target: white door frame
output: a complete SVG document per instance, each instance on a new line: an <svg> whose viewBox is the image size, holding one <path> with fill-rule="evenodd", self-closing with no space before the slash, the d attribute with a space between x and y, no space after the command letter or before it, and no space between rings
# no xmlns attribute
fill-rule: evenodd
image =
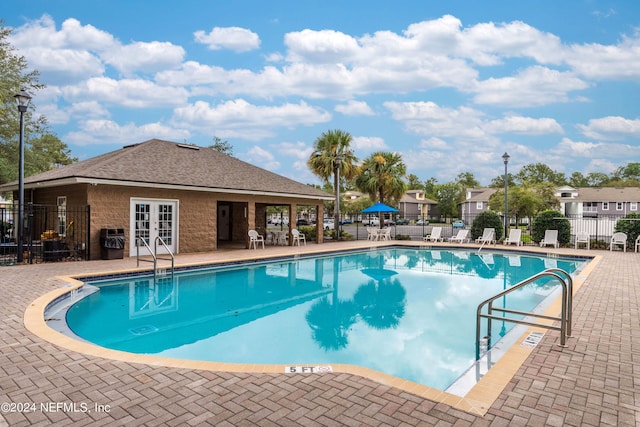
<svg viewBox="0 0 640 427"><path fill-rule="evenodd" d="M149 246L153 251L155 238L161 236L169 248L173 253L178 253L179 221L179 200L175 199L130 198L130 232L131 240L129 256L137 256L137 237L139 234L145 237ZM139 249L140 255L151 255L143 244ZM163 245L158 245L157 253L166 255L167 251Z"/></svg>

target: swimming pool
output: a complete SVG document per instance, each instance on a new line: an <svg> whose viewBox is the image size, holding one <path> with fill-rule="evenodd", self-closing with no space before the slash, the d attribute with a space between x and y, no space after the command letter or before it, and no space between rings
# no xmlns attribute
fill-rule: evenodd
<svg viewBox="0 0 640 427"><path fill-rule="evenodd" d="M433 250L402 248L387 248L377 250L183 272L171 277L131 277L93 283L99 290L71 306L65 316L70 329L81 338L105 347L129 352L185 359L240 363L306 365L350 364L369 368L432 387L444 390L474 363L475 357L475 309L482 300L548 267L559 267L571 274L580 269L585 260L573 258L544 258L512 253L479 253L463 250ZM530 310L542 302L555 286L553 282L541 282L509 295L505 303L515 309ZM511 323L494 322L494 336L503 335L512 327Z"/></svg>

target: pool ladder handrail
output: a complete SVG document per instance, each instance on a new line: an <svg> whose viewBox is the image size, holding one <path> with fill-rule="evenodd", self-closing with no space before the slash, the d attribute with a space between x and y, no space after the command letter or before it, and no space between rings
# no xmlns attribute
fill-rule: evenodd
<svg viewBox="0 0 640 427"><path fill-rule="evenodd" d="M151 255L153 259L152 260L140 259L140 250L139 252L140 244L136 245L137 254L137 267L139 267L139 261L148 262L153 262L154 279L156 276L158 271L157 264L157 260L164 260L171 261L171 274L173 275L175 267L175 257L171 250L160 236L157 236L154 241L154 248L153 252L145 239L141 237L137 237L137 240L143 243ZM157 256L157 251L158 241L162 244L171 258L161 258Z"/></svg>
<svg viewBox="0 0 640 427"><path fill-rule="evenodd" d="M560 342L559 346L566 347L566 338L571 336L572 310L573 280L569 273L561 269L555 268L551 268L543 271L522 281L511 287L487 299L478 305L477 311L476 334L476 361L481 359L480 349L482 340L486 338L486 351L490 350L491 346L491 320L494 319L514 323L546 328L560 331ZM506 295L543 277L552 277L558 280L562 287L562 307L560 317L554 316L548 316L531 312L520 311L503 308L493 308L493 302L497 299ZM561 326L548 325L524 320L496 316L492 313L496 311L505 313L524 315L548 320L559 321ZM487 336L481 339L481 318L487 318ZM488 304L488 309L486 314L481 312L483 307Z"/></svg>

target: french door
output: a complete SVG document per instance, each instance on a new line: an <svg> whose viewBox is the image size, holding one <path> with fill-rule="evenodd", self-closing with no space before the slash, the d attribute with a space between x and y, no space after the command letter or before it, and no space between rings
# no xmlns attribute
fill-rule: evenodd
<svg viewBox="0 0 640 427"><path fill-rule="evenodd" d="M130 210L131 214L131 231L130 235L134 237L134 242L130 246L130 256L136 256L138 248L140 255L150 255L149 251L143 241L153 250L157 236L161 239L173 254L177 252L177 231L178 201L174 200L152 199L133 199L132 197ZM157 253L167 253L167 249L158 241L157 248Z"/></svg>

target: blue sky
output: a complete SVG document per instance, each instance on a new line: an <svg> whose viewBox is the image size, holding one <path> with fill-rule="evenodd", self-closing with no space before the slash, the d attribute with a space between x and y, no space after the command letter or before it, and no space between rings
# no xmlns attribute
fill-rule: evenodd
<svg viewBox="0 0 640 427"><path fill-rule="evenodd" d="M80 160L153 138L208 146L216 136L233 144L235 157L306 183L319 183L305 165L315 139L329 128L351 132L355 154L362 159L377 150L400 152L410 172L423 180L434 177L441 183L454 180L459 173L470 172L484 185L503 172L502 153L510 153L509 171L517 172L523 165L540 162L568 175L575 171L608 173L633 161L640 161L640 3L634 0L446 1L224 1L187 0L182 2L127 0L33 0L4 2L1 19L14 30L11 41L48 88L33 95L37 112L46 115L56 133Z"/></svg>

